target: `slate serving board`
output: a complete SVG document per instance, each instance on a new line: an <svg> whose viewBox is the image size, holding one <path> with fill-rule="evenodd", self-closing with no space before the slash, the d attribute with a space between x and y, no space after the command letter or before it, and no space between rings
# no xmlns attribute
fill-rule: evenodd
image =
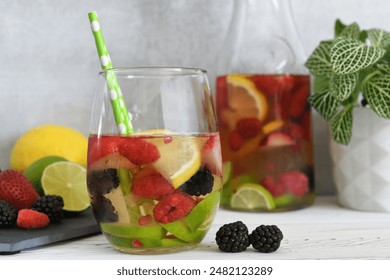
<svg viewBox="0 0 390 280"><path fill-rule="evenodd" d="M65 217L59 223L51 224L47 227L42 229L26 230L15 227L4 229L0 229L0 254L14 254L26 249L40 246L87 235L97 234L101 232L99 227L90 208L83 212L71 217Z"/></svg>

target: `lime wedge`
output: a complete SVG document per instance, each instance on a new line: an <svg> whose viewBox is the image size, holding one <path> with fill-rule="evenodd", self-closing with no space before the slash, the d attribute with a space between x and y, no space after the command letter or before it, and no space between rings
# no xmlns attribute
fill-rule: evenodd
<svg viewBox="0 0 390 280"><path fill-rule="evenodd" d="M223 181L223 186L227 185L231 179L232 177L232 175L233 165L231 161L228 161L223 163L223 177L222 175Z"/></svg>
<svg viewBox="0 0 390 280"><path fill-rule="evenodd" d="M145 226L138 226L126 224L118 223L101 223L100 225L103 231L114 236L128 237L135 238L161 239L165 237L166 233L165 229L159 225Z"/></svg>
<svg viewBox="0 0 390 280"><path fill-rule="evenodd" d="M61 162L56 162L49 165L44 169L41 180L43 190L46 195L58 195L62 197L64 201L64 210L75 212L82 212L90 206L90 200L87 188L86 179L86 169L81 165L71 162Z"/></svg>
<svg viewBox="0 0 390 280"><path fill-rule="evenodd" d="M41 179L44 169L49 165L55 162L62 161L67 161L65 158L57 156L48 156L37 160L27 167L23 174L31 181L39 195L43 195L44 194L41 183Z"/></svg>
<svg viewBox="0 0 390 280"><path fill-rule="evenodd" d="M251 183L247 183L240 186L238 190L232 195L230 203L232 208L245 210L258 209L270 210L275 208L275 203L273 198L271 194L265 188L258 184Z"/></svg>

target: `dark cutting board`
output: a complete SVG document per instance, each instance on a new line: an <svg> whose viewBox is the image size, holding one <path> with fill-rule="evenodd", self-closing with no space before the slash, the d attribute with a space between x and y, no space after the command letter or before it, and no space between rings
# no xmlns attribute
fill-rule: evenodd
<svg viewBox="0 0 390 280"><path fill-rule="evenodd" d="M14 254L26 249L40 246L50 244L61 241L84 236L89 235L96 234L101 232L92 213L90 208L85 211L74 215L65 217L58 223L51 224L47 227L42 229L26 230L15 227L4 229L0 229L0 254Z"/></svg>

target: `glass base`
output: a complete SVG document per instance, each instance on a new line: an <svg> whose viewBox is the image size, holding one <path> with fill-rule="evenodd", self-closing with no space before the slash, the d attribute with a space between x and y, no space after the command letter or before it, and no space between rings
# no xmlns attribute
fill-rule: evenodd
<svg viewBox="0 0 390 280"><path fill-rule="evenodd" d="M140 255L152 255L163 254L174 253L182 251L190 250L195 248L200 244L189 244L177 246L168 247L150 248L133 248L116 246L111 244L115 249L123 253L133 254Z"/></svg>

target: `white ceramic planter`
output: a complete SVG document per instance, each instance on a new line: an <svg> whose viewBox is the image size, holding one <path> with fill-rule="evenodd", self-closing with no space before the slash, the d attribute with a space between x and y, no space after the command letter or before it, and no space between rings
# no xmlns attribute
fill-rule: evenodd
<svg viewBox="0 0 390 280"><path fill-rule="evenodd" d="M345 207L357 210L385 212L390 212L390 120L380 118L369 109L361 108L355 108L353 115L353 129L351 142L347 146L338 144L331 140L330 152L333 163L333 175L338 194L338 199L340 204Z"/></svg>

